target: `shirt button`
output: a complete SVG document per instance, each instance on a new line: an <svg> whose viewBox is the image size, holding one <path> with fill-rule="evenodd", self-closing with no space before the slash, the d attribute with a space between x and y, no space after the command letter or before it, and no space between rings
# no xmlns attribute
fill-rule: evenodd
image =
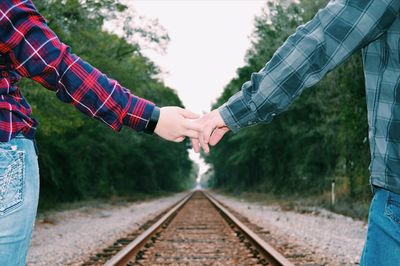
<svg viewBox="0 0 400 266"><path fill-rule="evenodd" d="M252 125L254 123L250 121L249 120L248 125Z"/></svg>
<svg viewBox="0 0 400 266"><path fill-rule="evenodd" d="M276 113L272 113L271 115L272 117L276 116Z"/></svg>

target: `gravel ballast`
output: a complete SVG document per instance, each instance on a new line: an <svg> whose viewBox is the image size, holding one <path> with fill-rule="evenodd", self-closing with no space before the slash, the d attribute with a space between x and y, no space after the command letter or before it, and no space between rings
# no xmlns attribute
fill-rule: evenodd
<svg viewBox="0 0 400 266"><path fill-rule="evenodd" d="M217 199L224 203L228 207L246 217L252 223L273 234L278 233L279 237L285 237L292 244L296 244L314 252L323 258L324 265L358 265L363 246L365 239L367 224L366 222L357 220L322 209L316 208L312 211L305 213L300 213L293 211L283 211L281 207L276 205L272 205L266 206L265 204L249 202L226 196L215 195Z"/></svg>
<svg viewBox="0 0 400 266"><path fill-rule="evenodd" d="M89 256L97 251L110 245L117 239L122 237L128 233L138 229L140 225L154 217L166 208L170 206L183 197L184 194L177 194L177 195L155 200L125 204L122 206L117 206L104 204L100 207L86 207L47 214L45 218L39 215L34 230L27 262L28 266L61 265L79 265L86 260Z"/></svg>
<svg viewBox="0 0 400 266"><path fill-rule="evenodd" d="M38 218L34 229L28 260L28 266L51 265L79 265L97 251L110 245L117 239L139 228L143 223L152 218L184 196L184 193L168 197L144 202L132 203L116 206L103 203L100 207L87 207L52 213ZM293 211L285 211L276 205L267 205L260 203L249 202L226 196L216 195L217 199L225 205L248 219L251 223L255 224L279 238L284 238L289 242L303 247L326 258L324 265L354 265L358 263L364 241L366 230L366 222L356 220L321 209L306 213L300 213Z"/></svg>

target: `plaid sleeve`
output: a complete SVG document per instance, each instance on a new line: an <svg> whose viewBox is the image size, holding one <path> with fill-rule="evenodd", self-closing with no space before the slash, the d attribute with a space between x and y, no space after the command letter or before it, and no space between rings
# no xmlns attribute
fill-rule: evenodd
<svg viewBox="0 0 400 266"><path fill-rule="evenodd" d="M106 124L114 130L119 131L123 124L141 132L146 125L154 107L153 103L132 95L128 89L124 88L116 81L111 79L89 64L70 52L70 48L61 42L55 34L47 25L43 17L39 14L31 0L9 0L0 2L0 53L9 53L14 69L22 76L27 77L38 82L48 89L55 91L58 98L64 102L72 104L81 112Z"/></svg>
<svg viewBox="0 0 400 266"><path fill-rule="evenodd" d="M274 116L285 110L304 89L313 85L322 79L324 75L340 64L356 51L360 49L381 35L393 22L398 14L400 1L396 0L337 0L331 2L317 13L313 19L296 30L275 53L269 62L257 73L253 73L250 80L243 85L241 90L230 98L227 102L218 109L227 126L235 133L241 128L260 122L270 122Z"/></svg>

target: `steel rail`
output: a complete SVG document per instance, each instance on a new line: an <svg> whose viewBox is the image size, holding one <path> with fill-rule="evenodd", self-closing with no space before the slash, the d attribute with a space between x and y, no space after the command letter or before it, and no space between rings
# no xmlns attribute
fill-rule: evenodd
<svg viewBox="0 0 400 266"><path fill-rule="evenodd" d="M241 222L230 212L224 207L212 196L208 192L204 192L205 195L222 214L235 224L236 227L245 234L247 238L257 249L272 265L277 266L294 266L294 264L289 261L271 246L267 243Z"/></svg>
<svg viewBox="0 0 400 266"><path fill-rule="evenodd" d="M173 218L177 211L192 197L193 193L192 191L180 201L169 211L154 224L136 238L129 244L112 257L104 266L114 266L127 265L131 258L146 244L153 234L157 232L161 227L164 223Z"/></svg>
<svg viewBox="0 0 400 266"><path fill-rule="evenodd" d="M212 196L208 193L203 191L202 192L206 197L224 217L232 222L236 228L238 228L246 237L257 250L259 252L266 258L271 265L276 266L294 266L294 264L289 261L282 255L257 235L241 222L230 212L224 207ZM140 235L134 240L110 259L104 266L116 266L127 265L132 258L148 241L162 226L166 222L172 219L175 215L192 196L194 192L191 192L178 203L172 209L153 225Z"/></svg>

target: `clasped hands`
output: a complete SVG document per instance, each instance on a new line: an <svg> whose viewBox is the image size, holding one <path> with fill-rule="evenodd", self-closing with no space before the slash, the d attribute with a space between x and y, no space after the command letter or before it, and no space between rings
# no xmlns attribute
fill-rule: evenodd
<svg viewBox="0 0 400 266"><path fill-rule="evenodd" d="M202 148L206 154L210 151L209 145L214 146L221 140L225 133L229 131L218 110L216 109L202 116L200 116L188 110L177 107L162 107L160 110L160 117L154 132L161 137L167 140L177 142L181 142L187 137L191 138L191 140L194 151L198 153Z"/></svg>

